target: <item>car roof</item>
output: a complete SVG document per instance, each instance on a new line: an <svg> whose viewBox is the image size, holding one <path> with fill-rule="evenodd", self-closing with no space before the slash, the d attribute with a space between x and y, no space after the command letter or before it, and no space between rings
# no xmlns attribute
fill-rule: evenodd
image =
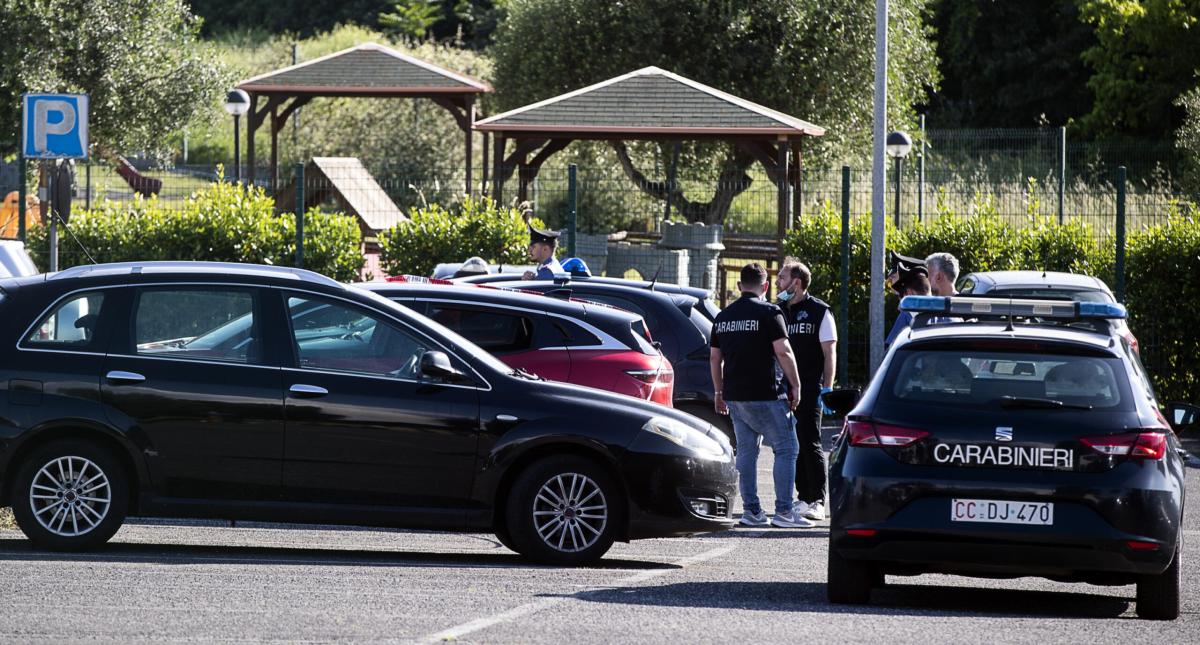
<svg viewBox="0 0 1200 645"><path fill-rule="evenodd" d="M568 300L550 297L540 292L531 293L500 286L492 286L406 282L368 282L351 285L389 297L411 297L458 298L483 303L502 304L553 312L574 317L585 317L609 316L631 322L642 319L638 314L600 303L587 302L576 299Z"/></svg>
<svg viewBox="0 0 1200 645"><path fill-rule="evenodd" d="M340 289L345 289L344 285L322 274L298 268L253 264L218 262L180 261L149 261L145 262L133 262L80 265L56 272L44 274L43 281L50 282L82 278L95 278L125 276L186 276L190 277L203 276L207 278L250 277L302 282Z"/></svg>
<svg viewBox="0 0 1200 645"><path fill-rule="evenodd" d="M555 280L535 280L501 284L496 286L509 286L518 288L543 289L560 289L569 290L580 295L586 299L587 292L600 293L608 293L638 298L676 307L688 307L695 306L700 300L692 295L654 290L617 283L584 281L572 282L562 282Z"/></svg>
<svg viewBox="0 0 1200 645"><path fill-rule="evenodd" d="M1019 270L1015 271L999 271L977 272L969 274L963 278L972 280L978 285L986 285L989 290L1008 288L1032 287L1045 288L1063 288L1081 290L1093 290L1111 293L1110 288L1101 280L1090 275L1061 272L1047 272L1028 270Z"/></svg>
<svg viewBox="0 0 1200 645"><path fill-rule="evenodd" d="M652 289L650 281L603 276L577 276L573 275L566 279L555 278L555 282L561 282L564 287L579 284L604 284L664 293L679 294L687 295L699 299L712 299L712 291L698 287L685 286L672 283L654 282ZM522 274L506 272L463 277L452 279L456 282L479 284L498 282L523 281Z"/></svg>
<svg viewBox="0 0 1200 645"><path fill-rule="evenodd" d="M1115 339L1109 334L1062 326L1017 324L1010 329L1006 323L999 321L978 322L939 323L911 329L910 333L901 336L904 345L928 341L947 340L997 340L1036 341L1087 346L1096 349L1105 349L1115 352Z"/></svg>

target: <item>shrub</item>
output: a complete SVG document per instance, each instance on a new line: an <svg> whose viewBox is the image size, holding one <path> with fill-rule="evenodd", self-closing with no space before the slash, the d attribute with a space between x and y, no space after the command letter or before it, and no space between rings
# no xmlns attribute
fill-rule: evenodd
<svg viewBox="0 0 1200 645"><path fill-rule="evenodd" d="M85 263L89 260L79 248L80 243L97 262L173 260L227 261L292 266L295 258L295 217L290 214L274 214L274 201L260 189L225 183L215 183L190 196L182 205L165 203L154 197L125 204L105 202L94 209L75 213L69 222L70 232L60 231L60 269ZM357 221L353 217L324 213L314 209L305 214L305 267L341 281L350 281L357 278L362 267L361 236ZM48 249L48 227L35 227L29 231L29 246L36 261L45 269Z"/></svg>
<svg viewBox="0 0 1200 645"><path fill-rule="evenodd" d="M409 221L401 223L381 235L381 265L388 274L431 275L438 262L463 261L472 256L478 256L491 263L518 264L527 263L528 230L519 210L509 207L500 207L490 198L464 197L460 203L449 208L434 204L410 211ZM535 218L532 225L542 227L541 221Z"/></svg>

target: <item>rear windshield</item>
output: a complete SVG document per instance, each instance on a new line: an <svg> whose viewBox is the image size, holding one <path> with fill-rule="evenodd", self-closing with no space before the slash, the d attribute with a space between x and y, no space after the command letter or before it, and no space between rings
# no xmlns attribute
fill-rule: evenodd
<svg viewBox="0 0 1200 645"><path fill-rule="evenodd" d="M706 347L711 341L711 332L713 320L704 315L703 310L703 304L690 308L689 317L694 326L700 331L704 338Z"/></svg>
<svg viewBox="0 0 1200 645"><path fill-rule="evenodd" d="M643 319L640 318L630 323L634 339L637 344L638 348L643 354L652 355L658 355L659 351L652 343L652 337Z"/></svg>
<svg viewBox="0 0 1200 645"><path fill-rule="evenodd" d="M1023 407L1083 406L1099 409L1129 409L1128 392L1123 366L1119 358L1024 352L976 351L968 349L923 350L916 348L897 352L891 364L882 394L886 398L898 402L925 403L979 407L996 407L1016 405Z"/></svg>

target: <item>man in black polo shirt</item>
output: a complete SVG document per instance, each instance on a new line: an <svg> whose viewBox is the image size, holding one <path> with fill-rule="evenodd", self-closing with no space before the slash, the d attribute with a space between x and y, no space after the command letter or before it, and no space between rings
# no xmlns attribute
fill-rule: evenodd
<svg viewBox="0 0 1200 645"><path fill-rule="evenodd" d="M743 267L738 285L742 297L717 314L711 336L710 364L715 390L715 408L718 413L731 415L737 442L736 466L739 472L739 487L743 502L742 525L763 526L769 523L757 496L757 461L761 443L765 437L774 453L775 516L769 522L778 527L808 527L814 524L793 511L792 490L795 480L795 461L798 447L791 414L797 403L800 385L780 308L762 299L768 285L766 272L758 263ZM776 371L776 365L781 366L790 387L783 388Z"/></svg>
<svg viewBox="0 0 1200 645"><path fill-rule="evenodd" d="M777 278L776 285L800 379L800 402L794 414L799 447L796 486L798 501L794 510L806 519L825 520L826 463L820 432L822 405L820 397L831 389L835 373L836 351L836 327L829 305L807 293L812 278L810 269L796 258L788 257L784 261Z"/></svg>

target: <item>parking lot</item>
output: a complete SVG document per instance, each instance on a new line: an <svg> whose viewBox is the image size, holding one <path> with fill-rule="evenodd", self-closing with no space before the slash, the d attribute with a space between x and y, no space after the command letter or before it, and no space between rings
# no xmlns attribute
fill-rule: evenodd
<svg viewBox="0 0 1200 645"><path fill-rule="evenodd" d="M942 576L892 577L865 607L832 606L825 601L826 521L813 529L744 529L686 539L649 540L616 545L598 567L567 569L529 565L489 536L218 523L138 523L125 526L109 544L90 554L35 553L18 531L0 531L0 641L212 641L583 642L791 642L810 639L820 642L1185 642L1199 629L1200 519L1189 508L1185 522L1183 615L1175 622L1142 621L1133 617L1134 588L1060 584L1037 579L985 580ZM770 491L768 450L760 461L760 491ZM1187 487L1192 497L1200 493L1194 458Z"/></svg>

